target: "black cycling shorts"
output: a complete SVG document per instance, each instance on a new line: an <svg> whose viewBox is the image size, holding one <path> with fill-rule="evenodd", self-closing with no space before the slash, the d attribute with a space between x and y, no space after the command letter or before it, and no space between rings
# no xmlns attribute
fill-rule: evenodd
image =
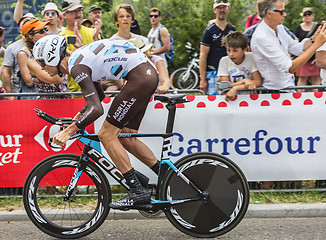
<svg viewBox="0 0 326 240"><path fill-rule="evenodd" d="M109 123L121 129L125 127L136 130L138 130L141 122L145 113L146 109L151 97L155 91L157 87L159 80L158 75L156 70L150 63L146 62L139 65L129 72L127 76L127 82L118 95L114 99L108 112L108 115L106 119Z"/></svg>

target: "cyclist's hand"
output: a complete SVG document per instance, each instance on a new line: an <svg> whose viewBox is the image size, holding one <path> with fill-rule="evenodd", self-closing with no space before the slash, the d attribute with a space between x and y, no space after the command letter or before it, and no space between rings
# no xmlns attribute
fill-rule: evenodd
<svg viewBox="0 0 326 240"><path fill-rule="evenodd" d="M70 139L71 135L70 133L65 130L63 130L56 134L53 138L53 143L54 143L58 145L62 146Z"/></svg>
<svg viewBox="0 0 326 240"><path fill-rule="evenodd" d="M208 90L208 84L206 80L200 80L200 90L201 90L206 93Z"/></svg>

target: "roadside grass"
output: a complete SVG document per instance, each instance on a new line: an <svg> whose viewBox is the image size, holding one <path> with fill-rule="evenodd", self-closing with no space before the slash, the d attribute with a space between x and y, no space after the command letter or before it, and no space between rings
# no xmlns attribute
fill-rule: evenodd
<svg viewBox="0 0 326 240"><path fill-rule="evenodd" d="M271 204L292 203L321 203L326 202L326 192L322 191L303 191L305 190L298 192L289 192L275 191L271 190L269 191L251 192L251 198L250 203L253 204Z"/></svg>
<svg viewBox="0 0 326 240"><path fill-rule="evenodd" d="M268 191L263 191L251 192L250 204L270 204L293 203L322 203L326 202L326 192L322 191L305 191L305 190L298 192L287 192L275 191L272 190ZM22 196L2 196L0 199L0 211L11 211L20 209L24 209ZM39 203L41 207L49 208L59 206L62 202L62 198L51 198L47 197L42 199ZM79 206L84 206L85 209L91 209L95 207L96 201L94 197L85 196L85 197L78 198L77 202ZM125 193L118 194L116 193L112 196L114 201L121 199Z"/></svg>

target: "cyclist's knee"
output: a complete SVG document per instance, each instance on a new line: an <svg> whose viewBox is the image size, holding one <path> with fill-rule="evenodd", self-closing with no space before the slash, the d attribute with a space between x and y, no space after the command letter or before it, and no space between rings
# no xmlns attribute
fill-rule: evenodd
<svg viewBox="0 0 326 240"><path fill-rule="evenodd" d="M116 127L105 121L102 126L98 133L99 140L102 142L105 141L110 141L118 138L118 134L120 130L120 129Z"/></svg>

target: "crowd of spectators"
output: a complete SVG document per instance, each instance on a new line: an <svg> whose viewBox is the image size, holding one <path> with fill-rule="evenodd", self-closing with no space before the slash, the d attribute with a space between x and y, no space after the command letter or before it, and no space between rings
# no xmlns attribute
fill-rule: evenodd
<svg viewBox="0 0 326 240"><path fill-rule="evenodd" d="M300 14L303 20L293 33L282 24L286 16L285 1L281 0L257 0L256 6L257 11L246 19L244 34L248 37L248 46L229 47L224 40L237 29L227 19L231 9L229 0L213 0L213 8L216 18L209 21L208 26L204 29L200 45L199 67L200 73L200 89L209 95L218 94L217 81L229 81L235 86L226 99L231 99L240 87L243 93L249 93L257 87L262 86L268 89L262 93L289 92L294 90L283 90L286 88L295 86L297 77L297 86L306 86L309 79L312 85L319 85L326 81L323 77L325 71L320 69L325 68L324 59L325 46L322 46L325 38L325 27L318 23L314 22L314 10L310 7L305 7ZM151 48L147 51L147 55L160 69L162 81L158 89L158 93L165 93L170 87L168 80L167 62L164 54L171 49L168 29L161 22L161 11L157 8L152 8L149 13L149 20L152 26L146 37L140 35L141 31L132 6L128 4L121 4L114 10L114 20L118 28L117 33L112 36L105 36L102 31L102 7L98 5L91 6L87 11L87 19L83 19L84 5L78 0L64 0L61 7L52 2L47 3L42 12L42 21L36 18L30 13L23 15L24 0L18 0L14 12L14 18L23 37L5 48L1 46L0 57L4 57L1 69L3 83L0 87L0 92L13 93L39 92L43 93L60 92L80 92L80 88L71 76L50 77L33 59L31 52L34 43L40 38L48 34L56 34L76 37L75 42L69 45L68 50L72 51L89 43L104 38L132 40L138 37L147 48L151 43ZM253 68L250 77L240 72L235 75L234 68L241 68L242 62L248 62L248 56L252 59ZM240 62L234 62L235 51L243 53L253 51L248 55L242 55ZM6 30L0 26L0 44L2 45ZM21 97L5 97L9 99L31 99L36 97L23 96ZM123 85L123 80L115 82L118 91ZM226 58L221 66L219 61L228 55L228 70L226 66ZM49 95L44 98L55 98L70 97L67 95L53 96ZM259 74L260 82L255 80L252 73ZM161 68L161 60L163 60L165 67ZM61 26L65 19L65 27ZM245 79L246 84L240 84ZM239 33L238 38L243 36ZM230 64L235 66L231 69Z"/></svg>

